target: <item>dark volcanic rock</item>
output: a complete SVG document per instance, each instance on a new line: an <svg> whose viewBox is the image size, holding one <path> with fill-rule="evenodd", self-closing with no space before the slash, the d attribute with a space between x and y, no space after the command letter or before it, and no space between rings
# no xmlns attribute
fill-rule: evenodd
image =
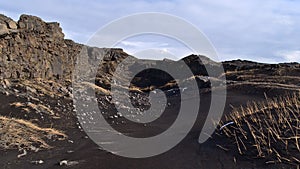
<svg viewBox="0 0 300 169"><path fill-rule="evenodd" d="M12 19L0 14L0 79L6 79L27 80L34 79L53 80L63 85L66 81L70 82L72 78L77 57L80 52L84 53L88 57L79 63L89 72L93 66L98 68L98 72L95 81L97 85L109 90L111 86L113 76L121 81L130 78L134 78L131 82L135 87L146 88L149 90L152 84L156 88L171 88L170 83L174 83L174 79L163 72L159 73L150 73L145 70L146 76L141 74L136 76L131 74L131 68L146 68L151 64L162 65L179 70L183 67L178 61L167 60L157 61L148 61L140 60L128 55L121 49L116 49L88 47L74 42L71 40L64 39L64 35L61 28L58 23L54 22L48 23L35 16L27 15L21 15L18 22L13 21ZM300 71L299 64L295 63L273 64L266 64L239 60L222 62L222 64L215 62L204 56L191 55L182 59L189 67L197 79L197 81L201 88L210 88L209 81L224 76L232 83L238 81L261 82L266 80L273 83L289 83L297 86L300 82L299 78L288 78L291 76L298 76ZM118 65L127 57L132 58L132 63L123 69L122 74L116 77L114 73ZM225 74L219 71L221 65L223 65ZM99 56L103 57L100 64L98 60ZM182 79L189 79L192 77L179 77ZM279 78L279 76L288 76L284 78ZM149 81L154 82L150 85Z"/></svg>
<svg viewBox="0 0 300 169"><path fill-rule="evenodd" d="M65 78L70 77L72 66L74 62L74 58L80 49L81 46L73 42L64 40L64 35L58 23L46 23L40 19L40 18L28 15L22 15L17 23L4 16L0 17L0 23L6 23L9 32L4 37L0 39L0 44L1 48L0 55L1 55L0 60L1 63L0 68L0 77L5 78L10 78L27 79L34 78L57 79L60 77Z"/></svg>
<svg viewBox="0 0 300 169"><path fill-rule="evenodd" d="M6 78L15 79L26 79L41 78L47 80L54 80L59 81L70 80L76 59L76 57L82 49L83 45L72 42L74 41L64 39L64 35L61 28L57 22L47 23L37 17L29 15L21 15L19 20L16 24L12 19L0 14L0 71L0 77L6 79ZM106 49L107 53L105 55L104 61L112 60L113 61L117 59L122 50L114 50ZM94 57L97 56L97 51L101 51L103 49L87 47L89 59L88 63L93 63Z"/></svg>

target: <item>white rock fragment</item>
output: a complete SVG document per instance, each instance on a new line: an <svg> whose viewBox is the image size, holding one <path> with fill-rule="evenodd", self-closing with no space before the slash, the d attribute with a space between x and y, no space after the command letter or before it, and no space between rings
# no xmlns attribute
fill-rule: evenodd
<svg viewBox="0 0 300 169"><path fill-rule="evenodd" d="M27 155L27 151L24 149L23 148L23 153L20 154L16 157L20 158Z"/></svg>
<svg viewBox="0 0 300 169"><path fill-rule="evenodd" d="M36 147L31 145L30 148L32 151L37 152L39 151L39 148Z"/></svg>
<svg viewBox="0 0 300 169"><path fill-rule="evenodd" d="M73 161L63 160L59 162L59 165L62 166L73 166L79 164L79 162L77 161Z"/></svg>
<svg viewBox="0 0 300 169"><path fill-rule="evenodd" d="M230 121L232 122L229 122L220 127L219 131L220 130L221 131L224 127L234 124L234 122Z"/></svg>
<svg viewBox="0 0 300 169"><path fill-rule="evenodd" d="M60 164L58 165L63 166L68 164L68 161L67 160L63 160L58 163Z"/></svg>
<svg viewBox="0 0 300 169"><path fill-rule="evenodd" d="M34 161L31 161L31 163L36 165L41 164L45 163L44 162L43 160L38 160Z"/></svg>

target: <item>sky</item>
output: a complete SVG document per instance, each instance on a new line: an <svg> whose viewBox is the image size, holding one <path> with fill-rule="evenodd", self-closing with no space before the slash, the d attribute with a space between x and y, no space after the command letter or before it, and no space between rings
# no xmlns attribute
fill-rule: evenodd
<svg viewBox="0 0 300 169"><path fill-rule="evenodd" d="M87 1L77 0L14 0L4 1L0 1L0 12L16 20L24 13L38 16L47 21L56 21L60 23L67 38L68 38L80 43L86 44L91 37L101 28L113 21L121 17L143 12L161 12L177 16L192 24L204 33L214 46L218 54L219 60L224 60L243 59L267 63L290 62L300 62L300 1L294 0L227 0L212 1L210 0L199 0L195 1L189 0L124 0L120 1L112 0L108 1L100 0L91 0ZM127 52L131 54L144 54L149 49L157 49L156 54L148 57L154 57L160 54L171 59L183 57L191 52L173 39L151 35L144 35L146 36L132 37L124 40L117 45L123 48ZM158 57L152 59L162 59ZM162 53L169 53L165 55Z"/></svg>

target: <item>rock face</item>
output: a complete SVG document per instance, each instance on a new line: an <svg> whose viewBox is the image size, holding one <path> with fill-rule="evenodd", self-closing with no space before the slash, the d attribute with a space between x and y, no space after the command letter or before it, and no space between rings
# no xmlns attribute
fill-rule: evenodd
<svg viewBox="0 0 300 169"><path fill-rule="evenodd" d="M74 41L64 39L64 35L61 28L57 22L47 23L37 17L29 15L21 15L18 23L3 15L0 15L0 78L7 79L7 78L14 79L27 79L40 78L48 80L55 80L62 81L71 79L72 72L76 61L76 57L82 49L83 45L72 42ZM95 54L94 53L102 49L87 47L88 55L89 57L88 62L93 62ZM111 50L107 49L108 58L114 58L116 55L114 51L123 52L119 50Z"/></svg>
<svg viewBox="0 0 300 169"><path fill-rule="evenodd" d="M64 39L64 35L61 28L58 23L54 22L48 23L35 16L27 15L21 15L18 21L16 22L10 18L0 14L0 79L30 80L33 79L42 79L47 81L52 80L62 85L66 82L70 82L74 69L74 65L79 62L76 60L79 53L83 53L87 56L85 60L80 61L81 65L87 72L91 71L91 65L98 67L98 71L95 84L109 90L113 74L118 64L125 58L130 57L133 59L132 66L146 68L148 64L160 64L175 68L180 70L180 64L176 61L169 60L155 61L148 63L142 60L137 59L127 54L121 49L98 48L85 46L74 42L71 40ZM211 70L209 76L216 78L224 76L230 81L238 81L261 82L262 77L270 82L279 83L287 81L294 85L300 84L299 78L294 78L292 81L288 79L278 78L281 76L298 76L300 71L300 67L298 63L282 64L265 64L239 60L223 62L223 66L225 70L225 75L215 71L220 68L221 64L213 61L203 56L191 55L182 59L190 68L194 75L198 77L198 83L203 87L209 87L209 81L207 69ZM137 87L150 88L150 79L156 83L156 87L166 86L172 79L162 73L153 73L145 71L146 76L137 77L131 81ZM130 74L130 67L126 67L119 78L122 79L134 76ZM99 55L103 56L101 64L96 60ZM192 77L181 77L190 79Z"/></svg>
<svg viewBox="0 0 300 169"><path fill-rule="evenodd" d="M17 23L10 18L0 14L0 79L19 79L27 80L40 78L46 80L53 80L62 83L65 81L70 81L74 68L78 54L81 52L88 56L86 60L80 61L82 65L88 72L91 65L98 67L98 72L96 80L97 85L109 89L110 87L111 79L117 65L125 58L130 57L121 49L107 49L90 47L75 43L71 40L64 39L64 35L61 28L58 23L54 22L48 23L37 17L29 15L21 15ZM196 75L206 75L205 68L196 55L193 55L183 59L192 69ZM137 81L150 81L146 78L154 78L163 85L172 79L166 79L165 76L158 74L148 74L150 75ZM178 67L177 62L175 61L153 61L153 64L167 64L172 67ZM134 61L133 65L144 67L147 65L143 62L131 56ZM105 56L104 57L100 66L97 60L99 55ZM135 83L142 87L147 87L147 85L140 83ZM204 57L205 62L214 63L205 57ZM124 70L124 74L129 75L130 70ZM127 78L123 76L122 78Z"/></svg>
<svg viewBox="0 0 300 169"><path fill-rule="evenodd" d="M73 58L79 50L81 45L79 45L69 40L64 40L64 35L58 23L45 23L40 18L28 15L22 15L17 23L11 19L2 15L0 17L0 34L2 37L0 40L0 48L1 46L0 55L0 77L5 78L21 79L40 78L50 79L69 78L71 72L70 68L74 62Z"/></svg>

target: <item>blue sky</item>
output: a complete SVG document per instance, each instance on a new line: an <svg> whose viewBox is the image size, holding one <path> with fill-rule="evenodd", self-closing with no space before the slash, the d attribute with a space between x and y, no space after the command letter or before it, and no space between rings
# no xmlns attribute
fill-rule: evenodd
<svg viewBox="0 0 300 169"><path fill-rule="evenodd" d="M215 47L221 60L244 59L270 63L300 61L300 1L292 0L228 0L210 1L212 0L200 0L196 1L188 0L171 0L167 1L149 0L134 1L136 0L109 1L95 0L86 1L78 0L16 0L0 1L0 12L17 20L21 14L25 13L38 16L47 21L56 21L60 22L66 37L81 43L86 43L91 36L100 28L112 21L121 17L141 12L160 12L167 13L178 16L193 24L201 30L210 40ZM189 53L188 51L165 38L153 37L134 37L119 44L130 53L134 53L141 49L157 48L163 51L168 52L182 56Z"/></svg>

